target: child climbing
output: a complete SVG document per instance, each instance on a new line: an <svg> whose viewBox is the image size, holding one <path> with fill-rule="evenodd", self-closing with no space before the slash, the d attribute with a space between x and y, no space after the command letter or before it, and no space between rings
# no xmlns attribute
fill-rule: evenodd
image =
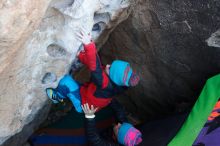
<svg viewBox="0 0 220 146"><path fill-rule="evenodd" d="M119 144L127 146L134 146L139 144L142 140L142 135L140 131L134 127L124 119L120 119L117 114L118 120L119 120L123 122L121 123L123 124L119 123L112 128L114 129L107 130L107 134L99 134L96 128L95 116L95 112L96 112L98 108L94 108L93 104L92 106L91 104L91 109L87 103L81 106L84 112L86 120L86 132L88 140L93 146L119 146ZM120 115L125 113L122 112ZM117 101L115 101L116 103L114 104L117 104ZM105 137L101 137L104 136L105 135ZM113 134L114 132L114 136Z"/></svg>
<svg viewBox="0 0 220 146"><path fill-rule="evenodd" d="M127 87L132 86L136 86L139 81L139 77L132 69L129 63L121 60L117 60L113 61L111 65L107 65L103 67L98 56L95 44L91 39L91 35L83 29L77 34L77 39L82 42L84 46L84 50L80 51L79 55L78 55L80 62L87 66L91 73L91 77L90 82L84 84L80 86L70 75L65 75L60 81L56 89L50 88L46 89L47 96L55 103L62 102L63 99L68 98L70 99L77 112L82 112L81 105L87 103L96 107L100 109L110 104L114 96L123 92Z"/></svg>

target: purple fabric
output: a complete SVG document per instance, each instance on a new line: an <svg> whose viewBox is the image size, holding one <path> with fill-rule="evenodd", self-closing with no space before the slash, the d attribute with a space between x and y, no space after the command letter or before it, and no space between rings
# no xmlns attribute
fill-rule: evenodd
<svg viewBox="0 0 220 146"><path fill-rule="evenodd" d="M207 120L206 124L205 125L201 131L200 132L193 145L194 146L220 146L220 116L216 115L218 116L212 118L208 118L213 120ZM220 113L220 109L218 106L218 108L213 110L212 113L217 112L218 113ZM208 117L212 117L212 114L211 115Z"/></svg>
<svg viewBox="0 0 220 146"><path fill-rule="evenodd" d="M208 127L204 127L197 138L193 145L194 146L219 146L220 144L220 128L215 129L215 130L208 134L206 134L208 130Z"/></svg>

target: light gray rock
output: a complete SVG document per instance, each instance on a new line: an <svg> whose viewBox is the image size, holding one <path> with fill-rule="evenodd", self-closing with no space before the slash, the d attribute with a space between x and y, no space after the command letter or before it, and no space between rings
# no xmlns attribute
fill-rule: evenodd
<svg viewBox="0 0 220 146"><path fill-rule="evenodd" d="M94 24L98 25L99 30L95 29L92 32L93 39L97 41L99 45L103 44L109 34L117 25L128 17L130 1L118 0L111 1L101 0L54 0L50 1L46 0L4 0L0 2L0 32L1 30L0 38L1 56L0 61L1 65L0 70L0 131L0 145L7 145L20 146L40 123L45 119L50 107L49 103L44 91L46 87L55 87L62 76L69 71L72 61L75 59L76 53L80 47L81 43L76 39L75 34L82 25L88 32L92 30ZM105 36L98 40L98 36ZM51 77L46 73L50 73Z"/></svg>
<svg viewBox="0 0 220 146"><path fill-rule="evenodd" d="M217 30L216 32L211 35L211 37L206 40L206 41L208 45L209 46L216 47L220 48L220 30Z"/></svg>

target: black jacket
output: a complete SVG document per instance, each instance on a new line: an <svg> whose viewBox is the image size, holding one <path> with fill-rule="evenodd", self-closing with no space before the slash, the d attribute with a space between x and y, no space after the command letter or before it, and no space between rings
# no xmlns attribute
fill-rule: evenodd
<svg viewBox="0 0 220 146"><path fill-rule="evenodd" d="M113 131L111 128L111 133L109 135L109 139L104 138L98 131L96 127L96 125L95 118L87 118L86 121L86 131L88 140L92 145L93 146L119 146L119 144L112 139ZM117 99L113 99L110 105L115 112L116 114L117 120L122 123L123 122L127 122L127 118L126 117L124 108L115 100Z"/></svg>

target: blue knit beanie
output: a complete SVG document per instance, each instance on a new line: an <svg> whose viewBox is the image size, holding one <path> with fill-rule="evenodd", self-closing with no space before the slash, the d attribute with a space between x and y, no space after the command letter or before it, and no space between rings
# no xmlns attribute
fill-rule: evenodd
<svg viewBox="0 0 220 146"><path fill-rule="evenodd" d="M117 138L119 143L126 146L133 146L137 145L142 142L142 136L141 132L130 124L128 123L125 123L121 124L121 125L118 130L118 133Z"/></svg>
<svg viewBox="0 0 220 146"><path fill-rule="evenodd" d="M117 138L119 143L126 146L133 146L137 145L142 142L142 136L141 132L130 124L128 123L124 123L119 127L118 132Z"/></svg>
<svg viewBox="0 0 220 146"><path fill-rule="evenodd" d="M132 68L131 68L129 63L121 60L115 60L111 65L109 75L111 80L116 84L120 86L129 86L129 80L131 76L133 71L132 72Z"/></svg>
<svg viewBox="0 0 220 146"><path fill-rule="evenodd" d="M119 143L123 145L125 145L124 139L126 135L128 130L132 127L134 127L130 124L128 123L125 123L121 124L121 125L118 130L118 133L117 138Z"/></svg>

